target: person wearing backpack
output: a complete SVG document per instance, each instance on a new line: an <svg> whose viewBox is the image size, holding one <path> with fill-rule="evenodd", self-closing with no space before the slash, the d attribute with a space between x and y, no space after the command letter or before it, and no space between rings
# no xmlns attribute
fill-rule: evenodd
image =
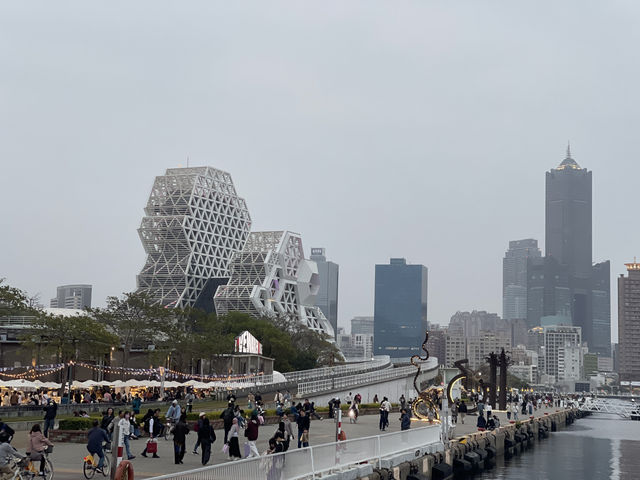
<svg viewBox="0 0 640 480"><path fill-rule="evenodd" d="M233 423L233 420L235 416L234 411L234 407L233 403L229 402L227 408L222 412L220 416L223 420L224 430L224 443L226 444L228 441L228 435Z"/></svg>

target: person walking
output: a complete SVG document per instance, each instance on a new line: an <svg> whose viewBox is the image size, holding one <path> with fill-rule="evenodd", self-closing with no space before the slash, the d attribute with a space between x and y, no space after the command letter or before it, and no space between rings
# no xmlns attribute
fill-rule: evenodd
<svg viewBox="0 0 640 480"><path fill-rule="evenodd" d="M220 418L223 419L224 433L224 443L226 444L228 440L228 434L232 426L234 417L235 417L234 410L234 405L230 402L229 402L226 409L220 414Z"/></svg>
<svg viewBox="0 0 640 480"><path fill-rule="evenodd" d="M286 452L289 448L291 439L294 438L294 434L292 424L290 420L289 415L285 415L283 418L284 436L283 447Z"/></svg>
<svg viewBox="0 0 640 480"><path fill-rule="evenodd" d="M155 411L149 410L151 415L148 414L144 416L148 418L145 423L145 429L149 434L149 440L146 444L141 456L147 457L148 444L153 441L157 437L159 436L162 430L162 425L159 418L159 411L157 408ZM153 452L152 458L159 458L157 452Z"/></svg>
<svg viewBox="0 0 640 480"><path fill-rule="evenodd" d="M192 413L193 403L195 396L192 391L189 391L185 397L186 403L186 409L187 413Z"/></svg>
<svg viewBox="0 0 640 480"><path fill-rule="evenodd" d="M202 422L202 427L198 431L198 437L202 450L201 464L204 466L209 462L211 453L211 447L216 438L215 433L211 426L208 418L205 415Z"/></svg>
<svg viewBox="0 0 640 480"><path fill-rule="evenodd" d="M228 437L228 449L229 456L232 461L238 459L242 458L240 451L239 442L239 426L238 419L234 417L232 421L232 425Z"/></svg>
<svg viewBox="0 0 640 480"><path fill-rule="evenodd" d="M44 436L48 438L49 429L54 429L55 420L57 413L57 405L55 401L51 398L49 398L46 405L43 410L45 411L44 422Z"/></svg>
<svg viewBox="0 0 640 480"><path fill-rule="evenodd" d="M306 413L304 409L302 409L296 423L298 427L298 448L300 448L308 446L308 436L310 425L310 417ZM306 442L305 442L303 437L306 432Z"/></svg>
<svg viewBox="0 0 640 480"><path fill-rule="evenodd" d="M256 442L258 438L259 430L259 423L258 416L254 411L252 414L247 426L245 430L245 436L247 439L247 444L249 447L249 453L246 458L255 457L259 457L260 455L256 445Z"/></svg>
<svg viewBox="0 0 640 480"><path fill-rule="evenodd" d="M203 420L205 416L205 412L200 412L198 420L196 426L194 430L197 432L201 429L203 424ZM195 455L199 454L198 453L198 447L201 444L199 435L198 434L197 439L197 440L192 453Z"/></svg>
<svg viewBox="0 0 640 480"><path fill-rule="evenodd" d="M411 424L411 420L409 415L406 409L402 407L401 412L400 422L401 424L401 429L402 431L410 429Z"/></svg>
<svg viewBox="0 0 640 480"><path fill-rule="evenodd" d="M131 454L130 446L131 428L131 421L130 412L126 411L123 416L118 422L119 429L120 435L120 443L124 444L126 451L128 460L131 460L135 458L135 456Z"/></svg>
<svg viewBox="0 0 640 480"><path fill-rule="evenodd" d="M518 406L517 402L514 402L511 407L513 415L513 420L516 421L518 420Z"/></svg>
<svg viewBox="0 0 640 480"><path fill-rule="evenodd" d="M466 403L462 400L458 408L458 412L460 416L461 422L461 424L464 424L464 419L468 411L468 409Z"/></svg>
<svg viewBox="0 0 640 480"><path fill-rule="evenodd" d="M458 401L456 400L451 406L451 414L452 422L453 424L457 424L458 410Z"/></svg>
<svg viewBox="0 0 640 480"><path fill-rule="evenodd" d="M385 430L389 425L389 414L391 410L391 405L387 397L383 397L382 405L384 412L384 425L383 430Z"/></svg>
<svg viewBox="0 0 640 480"><path fill-rule="evenodd" d="M176 424L173 428L173 436L174 450L174 464L182 464L185 453L186 447L186 437L190 430L186 422L186 413L183 413Z"/></svg>
<svg viewBox="0 0 640 480"><path fill-rule="evenodd" d="M106 431L109 437L111 443L111 425L114 420L114 409L111 407L109 407L103 416L101 421L100 428Z"/></svg>

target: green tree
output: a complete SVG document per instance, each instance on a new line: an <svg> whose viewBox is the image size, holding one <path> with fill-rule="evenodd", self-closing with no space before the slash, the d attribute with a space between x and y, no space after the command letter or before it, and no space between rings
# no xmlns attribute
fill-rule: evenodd
<svg viewBox="0 0 640 480"><path fill-rule="evenodd" d="M118 338L107 330L105 326L89 316L84 315L67 317L59 315L40 314L38 318L33 322L31 330L26 336L25 347L31 347L35 345L41 346L43 352L54 354L58 363L66 363L70 361L86 360L93 356L97 356L108 353L112 346L117 345Z"/></svg>
<svg viewBox="0 0 640 480"><path fill-rule="evenodd" d="M109 331L116 335L123 350L123 366L128 364L132 348L146 346L150 344L159 344L165 341L171 328L172 317L169 310L157 305L150 296L144 293L132 293L125 293L122 298L112 296L107 298L107 308L93 308L89 310L98 321L105 325Z"/></svg>
<svg viewBox="0 0 640 480"><path fill-rule="evenodd" d="M5 283L5 279L0 279L0 317L14 315L31 315L35 313L35 309L29 306L29 298L25 292L17 288L11 286Z"/></svg>

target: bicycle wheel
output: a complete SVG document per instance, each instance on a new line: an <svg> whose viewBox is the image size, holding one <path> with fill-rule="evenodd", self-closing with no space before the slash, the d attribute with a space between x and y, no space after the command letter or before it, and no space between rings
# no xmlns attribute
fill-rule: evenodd
<svg viewBox="0 0 640 480"><path fill-rule="evenodd" d="M83 473L86 479L92 479L94 476L96 472L95 467L87 462L88 461L84 461L83 464Z"/></svg>
<svg viewBox="0 0 640 480"><path fill-rule="evenodd" d="M53 465L50 459L47 457L45 460L44 474L45 474L44 478L47 480L52 480L54 476L54 470Z"/></svg>
<svg viewBox="0 0 640 480"><path fill-rule="evenodd" d="M110 476L111 467L109 457L107 456L105 456L104 460L104 464L102 470L103 477L104 476L106 477Z"/></svg>

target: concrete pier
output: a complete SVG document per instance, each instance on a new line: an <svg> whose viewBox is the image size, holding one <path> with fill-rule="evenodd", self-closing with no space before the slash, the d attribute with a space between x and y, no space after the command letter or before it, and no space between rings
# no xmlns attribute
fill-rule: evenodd
<svg viewBox="0 0 640 480"><path fill-rule="evenodd" d="M577 409L566 409L558 411L545 412L540 416L504 425L494 431L472 432L456 437L442 450L409 460L400 455L391 458L383 459L382 465L365 476L354 477L360 480L384 480L393 478L395 480L428 480L451 479L473 473L478 473L494 463L498 457L510 457L521 454L537 442L543 441L553 432L564 428L582 415ZM353 477L336 474L330 478L345 479ZM475 417L466 417L470 421L475 421Z"/></svg>

